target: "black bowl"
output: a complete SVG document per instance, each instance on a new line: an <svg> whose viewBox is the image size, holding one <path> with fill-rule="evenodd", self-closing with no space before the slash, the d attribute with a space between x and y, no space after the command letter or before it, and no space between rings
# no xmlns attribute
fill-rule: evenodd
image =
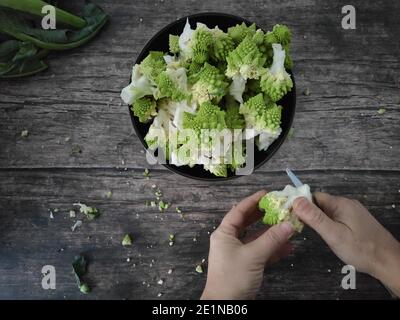
<svg viewBox="0 0 400 320"><path fill-rule="evenodd" d="M209 13L200 13L183 17L167 25L155 35L147 43L140 53L135 62L138 64L147 56L150 51L162 51L167 52L169 47L169 34L180 35L188 18L192 28L198 22L205 24L211 28L218 26L221 30L225 31L230 27L244 22L248 25L252 24L247 20L240 17L228 14L211 12ZM296 100L295 86L293 74L291 74L293 82L293 88L286 96L278 102L283 107L281 128L282 132L278 138L272 143L266 151L259 151L255 147L254 164L254 169L258 168L268 161L279 148L284 141L290 129L294 117ZM169 170L186 177L194 179L210 181L226 180L238 177L234 172L228 172L228 177L218 177L205 170L200 165L196 165L192 168L188 166L178 166L167 164L162 164ZM147 145L144 138L148 131L151 122L145 124L140 122L134 115L129 106L129 110L134 129L142 144L147 150Z"/></svg>

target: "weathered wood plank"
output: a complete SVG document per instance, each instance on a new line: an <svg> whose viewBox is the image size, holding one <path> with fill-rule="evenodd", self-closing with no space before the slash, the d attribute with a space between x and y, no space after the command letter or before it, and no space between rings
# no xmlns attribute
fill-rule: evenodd
<svg viewBox="0 0 400 320"><path fill-rule="evenodd" d="M269 2L223 1L216 3L185 1L148 2L140 4L125 1L117 5L109 1L100 2L111 15L111 22L98 38L82 48L52 56L50 70L35 77L1 83L0 92L0 146L0 167L120 167L122 159L131 168L144 167L146 163L138 140L130 136L132 129L126 106L120 106L119 92L126 83L133 60L144 44L156 31L179 15L209 10L229 12L244 16L267 28L276 22L287 22L294 31L293 52L298 90L298 108L294 125L296 134L266 166L263 170L280 170L283 163L297 169L398 169L399 131L400 127L399 98L399 44L388 41L399 25L395 12L399 5L362 3L358 29L354 31L343 31L340 26L340 7L334 3L313 7L314 3L309 1L294 5L289 2L278 5ZM72 144L79 144L84 152L78 157L69 157ZM22 141L19 135L23 128L30 130L30 137ZM377 111L383 105L387 110L386 115L378 115ZM312 94L306 97L300 94L307 87ZM67 144L64 138L71 138Z"/></svg>
<svg viewBox="0 0 400 320"><path fill-rule="evenodd" d="M0 229L0 298L64 298L156 299L159 292L165 293L162 298L186 299L199 297L205 281L205 275L199 275L194 270L195 266L207 257L209 232L217 225L227 210L239 199L262 188L280 188L288 182L284 172L259 173L233 181L211 184L187 179L162 171L152 171L149 180L144 178L141 171L119 171L111 169L37 170L1 170L0 175L0 210L2 218ZM296 299L311 298L347 299L360 298L389 298L388 294L376 280L360 275L357 279L358 290L349 292L340 288L342 264L315 233L308 229L294 239L295 253L269 270L258 298L292 298ZM392 208L392 204L398 204L399 172L381 172L323 171L311 173L299 172L300 177L318 189L359 199L369 208L383 225L400 239L399 206ZM70 266L73 256L82 252L88 256L90 263L87 279L94 291L88 296L81 295L75 285ZM102 212L97 220L89 222L84 220L82 227L72 232L70 228L76 219L69 218L68 212L76 200L95 206ZM55 265L57 272L57 290L47 291L41 289L41 267L47 264ZM163 192L165 200L173 204L165 213L159 213L157 209L145 206L145 201L154 199L152 184L159 186ZM134 240L133 246L128 249L122 247L120 243L124 233L132 233ZM176 235L176 243L171 248L168 244L168 236L171 232ZM49 209L59 208L53 219L49 218ZM183 209L184 221L175 210L175 205ZM110 189L113 193L112 199L106 199L105 195ZM156 284L161 277L164 281L163 286ZM171 276L166 273L170 268L175 269Z"/></svg>

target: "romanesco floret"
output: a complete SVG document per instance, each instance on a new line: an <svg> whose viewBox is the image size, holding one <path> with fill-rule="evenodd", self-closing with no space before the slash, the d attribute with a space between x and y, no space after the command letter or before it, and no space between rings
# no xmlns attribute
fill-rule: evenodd
<svg viewBox="0 0 400 320"><path fill-rule="evenodd" d="M207 28L200 26L201 27L197 27L196 31L194 32L192 48L193 52L193 61L200 64L204 63L208 59L209 55L209 52L212 44L213 38L211 33Z"/></svg>
<svg viewBox="0 0 400 320"><path fill-rule="evenodd" d="M194 77L196 81L192 87L192 99L200 104L207 101L212 101L219 102L226 92L228 85L224 75L215 67L207 63L205 63L198 73L195 74Z"/></svg>
<svg viewBox="0 0 400 320"><path fill-rule="evenodd" d="M280 44L273 44L272 46L274 51L273 62L270 68L268 68L262 76L260 84L262 91L266 93L273 101L278 101L293 87L293 83L291 78L284 68L285 52Z"/></svg>
<svg viewBox="0 0 400 320"><path fill-rule="evenodd" d="M121 97L124 102L129 105L133 104L137 100L145 96L150 95L156 96L158 91L157 89L146 76L142 74L140 65L136 64L132 70L131 83L126 87L122 89L121 93Z"/></svg>
<svg viewBox="0 0 400 320"><path fill-rule="evenodd" d="M273 27L273 31L268 31L265 36L267 42L271 44L276 43L278 43L284 46L285 45L289 45L291 41L291 32L289 28L285 25L277 24Z"/></svg>
<svg viewBox="0 0 400 320"><path fill-rule="evenodd" d="M175 109L174 102L169 99L162 99L157 101L158 108L158 112L149 128L148 132L145 137L145 140L150 150L154 150L158 149L163 151L167 160L169 157L170 145L174 145L176 139L177 133L176 127L172 124L173 116L173 110Z"/></svg>
<svg viewBox="0 0 400 320"><path fill-rule="evenodd" d="M213 33L213 41L212 48L210 53L213 60L225 62L226 58L230 52L234 50L235 46L234 42L229 35L228 35L220 30L221 29L216 28Z"/></svg>
<svg viewBox="0 0 400 320"><path fill-rule="evenodd" d="M179 53L180 50L179 45L179 36L170 34L169 37L169 49L171 53L175 54Z"/></svg>
<svg viewBox="0 0 400 320"><path fill-rule="evenodd" d="M253 36L256 32L256 26L254 23L248 27L244 22L243 23L239 25L239 24L233 27L228 28L228 34L234 42L237 45L243 41L247 36Z"/></svg>
<svg viewBox="0 0 400 320"><path fill-rule="evenodd" d="M263 66L266 60L266 58L262 53L257 46L252 40L250 36L248 36L240 43L236 49L229 53L228 57L226 58L227 62L227 66L226 75L231 78L237 75L241 75L245 79L258 79L262 74L264 69Z"/></svg>
<svg viewBox="0 0 400 320"><path fill-rule="evenodd" d="M284 221L291 223L296 231L301 232L303 228L303 224L292 212L292 207L294 200L300 197L304 197L311 201L312 201L312 197L309 186L305 184L297 188L290 185L288 185L281 191L273 191L266 194L259 202L259 208L264 212L263 223L270 225L274 225L280 223Z"/></svg>
<svg viewBox="0 0 400 320"><path fill-rule="evenodd" d="M226 104L225 119L226 124L228 129L242 129L245 127L245 123L243 115L239 113L239 106L233 99L228 96L225 103Z"/></svg>
<svg viewBox="0 0 400 320"><path fill-rule="evenodd" d="M131 108L134 114L134 115L138 117L140 122L145 123L149 121L153 116L157 115L156 108L156 102L152 99L148 97L144 97L144 98L139 99L134 102Z"/></svg>
<svg viewBox="0 0 400 320"><path fill-rule="evenodd" d="M168 68L167 70L160 73L159 74L156 79L156 83L161 97L168 97L175 101L179 101L189 99L190 95L187 89L187 81L186 70L185 68L171 69Z"/></svg>
<svg viewBox="0 0 400 320"><path fill-rule="evenodd" d="M282 106L278 106L274 103L266 104L262 92L246 101L245 103L240 106L239 112L244 115L246 123L246 128L250 129L254 129L257 131L261 131L276 132L280 127Z"/></svg>
<svg viewBox="0 0 400 320"><path fill-rule="evenodd" d="M140 67L142 73L148 77L152 82L156 82L156 77L157 79L158 74L166 69L166 63L164 59L164 55L166 54L160 51L151 51L147 57L141 62Z"/></svg>
<svg viewBox="0 0 400 320"><path fill-rule="evenodd" d="M281 44L286 53L285 56L285 68L290 69L292 69L293 64L292 60L290 56L290 51L291 33L290 29L285 25L280 25L278 24L274 26L272 31L267 32L265 36L265 42L271 49L271 53L272 51L272 47L271 47L273 43L277 43Z"/></svg>
<svg viewBox="0 0 400 320"><path fill-rule="evenodd" d="M198 134L201 133L197 130L206 129L217 129L221 130L226 128L225 117L225 112L215 105L210 102L205 102L200 105L198 112L195 115L191 114L185 113L183 125L185 129L192 129L196 130Z"/></svg>

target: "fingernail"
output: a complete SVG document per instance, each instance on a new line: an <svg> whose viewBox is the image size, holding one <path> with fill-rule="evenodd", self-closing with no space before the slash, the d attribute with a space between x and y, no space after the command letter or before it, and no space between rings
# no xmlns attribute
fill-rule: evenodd
<svg viewBox="0 0 400 320"><path fill-rule="evenodd" d="M293 204L293 207L295 211L299 212L303 212L307 210L309 206L309 202L306 198L302 197L297 199L296 199Z"/></svg>
<svg viewBox="0 0 400 320"><path fill-rule="evenodd" d="M280 227L283 232L288 238L293 234L294 230L293 226L288 222L284 222L280 224Z"/></svg>

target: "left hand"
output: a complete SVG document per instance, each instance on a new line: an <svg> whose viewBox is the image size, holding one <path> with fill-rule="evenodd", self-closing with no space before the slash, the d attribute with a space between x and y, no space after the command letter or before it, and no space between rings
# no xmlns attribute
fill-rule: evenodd
<svg viewBox="0 0 400 320"><path fill-rule="evenodd" d="M262 216L258 209L258 201L265 195L266 191L260 191L244 199L227 213L219 226L212 234L210 240L210 246L207 281L201 299L254 299L262 283L265 266L278 260L291 252L292 246L288 241L294 231L292 226L286 222L259 231L240 240L239 235L249 226L259 220Z"/></svg>

